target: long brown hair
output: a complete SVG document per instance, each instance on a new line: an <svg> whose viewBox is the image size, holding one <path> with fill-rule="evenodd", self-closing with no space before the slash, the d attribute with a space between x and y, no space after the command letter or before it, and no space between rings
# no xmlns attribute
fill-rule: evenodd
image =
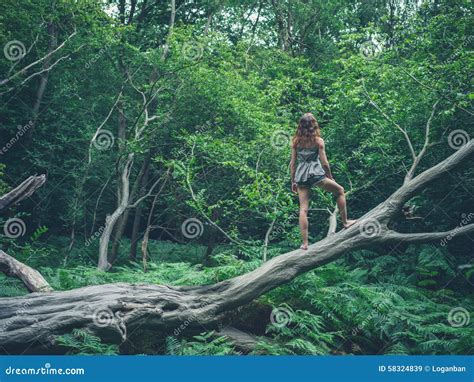
<svg viewBox="0 0 474 382"><path fill-rule="evenodd" d="M317 138L321 136L320 132L320 128L318 123L316 119L312 113L305 113L300 119L294 136L292 140L293 147L297 147L301 145L306 146L317 145Z"/></svg>

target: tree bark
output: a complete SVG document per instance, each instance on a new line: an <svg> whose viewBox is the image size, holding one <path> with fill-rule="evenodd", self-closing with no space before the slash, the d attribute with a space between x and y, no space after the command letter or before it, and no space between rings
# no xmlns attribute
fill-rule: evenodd
<svg viewBox="0 0 474 382"><path fill-rule="evenodd" d="M131 168L133 164L134 153L128 155L127 160L124 165L121 175L121 186L119 203L115 211L107 217L102 234L100 238L99 247L99 252L98 269L104 271L108 270L111 265L108 260L108 247L113 230L117 222L129 205L130 187L129 180Z"/></svg>
<svg viewBox="0 0 474 382"><path fill-rule="evenodd" d="M474 141L473 139L451 156L407 182L387 199L363 216L352 226L309 246L308 251L297 250L272 258L253 271L215 284L204 286L173 286L119 283L93 286L67 291L42 294L34 293L27 296L0 299L0 329L0 350L12 353L22 352L31 345L35 352L51 351L54 346L54 336L70 332L73 328L81 328L89 331L106 341L119 343L132 337L143 335L150 330L162 335L169 335L186 322L188 328L202 329L203 324L210 328L217 327L226 313L253 300L266 292L291 281L297 276L331 262L351 251L370 248L390 242L425 243L438 241L445 236L474 234L474 224L465 225L446 232L424 233L397 233L389 229L387 225L399 213L404 203L430 183L463 163L474 155ZM28 307L28 315L23 314L25 305Z"/></svg>
<svg viewBox="0 0 474 382"><path fill-rule="evenodd" d="M244 332L236 328L232 327L227 327L220 330L215 333L216 336L225 336L229 340L230 340L236 349L246 354L254 350L257 345L259 341L264 341L255 335ZM265 339L265 342L271 342Z"/></svg>
<svg viewBox="0 0 474 382"><path fill-rule="evenodd" d="M54 22L49 22L47 30L49 35L48 54L47 58L43 62L43 72L40 77L40 82L37 90L35 103L33 109L33 116L32 125L28 132L28 136L32 136L33 131L35 128L38 120L39 112L41 105L46 89L48 82L50 70L51 61L52 57L52 53L57 47L57 30Z"/></svg>
<svg viewBox="0 0 474 382"><path fill-rule="evenodd" d="M14 189L0 198L0 212L5 210L14 205L20 202L34 193L36 189L42 186L46 180L46 175L41 175L39 176L31 176L24 181L18 186Z"/></svg>
<svg viewBox="0 0 474 382"><path fill-rule="evenodd" d="M39 272L15 259L4 252L5 251L0 250L0 271L8 275L20 278L30 292L51 292L53 290ZM20 202L20 201L33 194L35 190L42 186L46 179L45 175L41 175L39 176L31 176L10 192L0 198L0 211L2 211Z"/></svg>
<svg viewBox="0 0 474 382"><path fill-rule="evenodd" d="M0 250L0 271L10 276L19 278L30 292L52 292L53 290L48 283L39 272L32 268L24 264L5 253L4 251Z"/></svg>
<svg viewBox="0 0 474 382"><path fill-rule="evenodd" d="M130 201L133 201L135 198L138 199L145 194L146 189L146 185L148 181L149 166L151 158L149 152L145 158L130 193ZM111 263L113 264L117 258L120 247L121 240L125 231L126 226L129 219L130 209L126 209L120 219L116 229L109 258ZM139 208L141 203L136 207ZM138 192L138 196L136 196Z"/></svg>

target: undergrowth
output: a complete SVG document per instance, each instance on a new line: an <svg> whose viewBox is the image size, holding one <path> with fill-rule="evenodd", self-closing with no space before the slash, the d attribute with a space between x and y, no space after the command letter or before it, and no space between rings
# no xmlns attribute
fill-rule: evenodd
<svg viewBox="0 0 474 382"><path fill-rule="evenodd" d="M460 294L447 287L442 287L445 280L457 275L456 264L445 254L437 252L435 257L430 246L426 246L406 262L396 256L375 256L367 252L357 252L350 260L351 266L347 265L349 259L342 259L307 273L259 298L258 303L273 307L272 315L260 317L267 325L266 333L260 339L252 353L257 354L473 354L472 341L474 330L472 321L460 326L448 320L451 310L462 308L468 313L473 311L472 293ZM211 284L248 272L261 265L261 260L236 258L232 249L227 248L212 257L212 267L190 262L150 262L146 273L139 263L125 263L115 266L111 272L100 272L93 266L50 267L35 257L28 262L37 267L55 290L66 290L92 285L118 282L187 285ZM216 336L214 331L190 338L167 337L165 354L189 355L194 354L238 354L229 339ZM57 342L67 349L69 354L119 354L117 345L104 344L97 338L83 331L76 330L71 333L60 337ZM28 293L21 282L0 274L0 296L11 297ZM396 273L392 272L394 260L401 264ZM460 274L466 282L472 274Z"/></svg>

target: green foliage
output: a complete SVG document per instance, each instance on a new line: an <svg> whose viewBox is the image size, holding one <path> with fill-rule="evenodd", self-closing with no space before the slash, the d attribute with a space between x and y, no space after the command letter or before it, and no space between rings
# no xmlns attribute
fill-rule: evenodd
<svg viewBox="0 0 474 382"><path fill-rule="evenodd" d="M106 355L118 355L118 346L105 344L101 342L100 338L90 334L84 330L74 329L71 333L56 337L56 343L61 346L65 347L67 350L67 354L82 355L93 355L97 354Z"/></svg>
<svg viewBox="0 0 474 382"><path fill-rule="evenodd" d="M196 1L179 3L173 28L169 31L169 2L140 1L123 9L116 2L3 0L0 21L0 119L0 197L34 172L48 174L47 183L0 219L1 228L10 215L24 219L28 233L15 239L0 232L0 244L6 253L39 270L57 291L116 282L186 285L211 284L252 271L263 263L264 252L269 259L299 246L298 200L290 191L289 169L290 141L300 114L310 111L318 118L334 177L347 191L350 216L362 216L401 185L406 172L425 143L426 126L430 120L429 145L416 173L430 167L455 152L447 137L457 130L472 139L473 10L468 0L404 1L294 0L270 1ZM407 246L401 243L368 251L356 251L259 298L259 304L289 310L292 321L282 326L271 324L268 317L259 317L267 326L255 354L471 354L472 326L456 327L446 322L450 311L457 306L472 312L472 240L458 236L441 245ZM474 169L467 161L457 173L450 172L405 205L414 215L397 217L390 228L403 232L444 231L460 225L473 208ZM137 208L127 208L123 233L116 224L112 236L119 248L112 269L107 273L96 270L99 242L106 220L120 203L124 159L133 156L130 177L131 203L141 194L150 193ZM235 354L228 341L209 332L191 339L167 338L168 354ZM314 191L309 217L311 242L323 238L328 229L328 213L336 206L330 193ZM118 353L86 332L76 331L60 339L72 354ZM13 297L27 293L21 282L0 274L0 296ZM147 219L152 227L148 249L148 272L142 270L140 245ZM202 224L201 234L191 239L183 234L183 222L192 217ZM5 53L8 43L20 41L26 53L16 61ZM93 139L99 129L113 137L106 148ZM138 228L137 259L131 256L131 233ZM149 187L158 179L163 179L153 191ZM61 48L48 55L54 45Z"/></svg>
<svg viewBox="0 0 474 382"><path fill-rule="evenodd" d="M337 333L332 333L325 328L324 319L320 316L310 313L309 311L301 310L292 311L288 306L286 311L290 312L287 325L282 325L271 323L266 332L273 334L272 338L276 343L281 344L279 349L273 347L276 345L269 345L264 342L260 342L255 351L257 353L265 350L271 354L277 355L280 354L304 354L321 355L330 353L331 348L336 342ZM281 306L274 308L281 309Z"/></svg>
<svg viewBox="0 0 474 382"><path fill-rule="evenodd" d="M170 355L227 355L238 354L225 336L216 336L214 331L204 333L193 337L193 340L180 340L175 337L167 337L166 342L166 353Z"/></svg>
<svg viewBox="0 0 474 382"><path fill-rule="evenodd" d="M0 274L0 297L12 297L24 295L29 293L26 288L20 280L16 279L10 278L1 273Z"/></svg>
<svg viewBox="0 0 474 382"><path fill-rule="evenodd" d="M306 349L311 355L313 350L335 353L368 354L378 354L382 348L385 354L395 354L403 349L403 354L471 354L472 350L466 344L466 336L472 335L474 329L472 325L461 327L452 326L448 319L451 310L459 306L464 307L469 311L472 306L470 299L457 296L451 291L447 290L443 293L418 288L416 284L408 285L401 285L386 283L367 284L368 271L357 268L351 270L339 265L331 264L302 276L290 284L277 289L262 299L275 305L285 303L294 308L302 308L292 310L290 323L280 328L270 325L267 330L278 333L275 337L282 348L276 352L296 352L292 339L297 338L307 342L297 342L301 351L306 343ZM306 330L305 325L312 325L311 330Z"/></svg>

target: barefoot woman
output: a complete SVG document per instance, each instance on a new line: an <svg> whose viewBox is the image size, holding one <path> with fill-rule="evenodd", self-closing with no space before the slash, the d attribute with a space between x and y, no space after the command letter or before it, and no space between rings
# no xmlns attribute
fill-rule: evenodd
<svg viewBox="0 0 474 382"><path fill-rule="evenodd" d="M331 173L329 164L326 156L324 142L320 135L320 129L316 119L311 113L306 113L301 117L295 134L292 141L292 152L290 165L291 171L292 191L298 193L300 206L299 215L299 221L303 243L300 248L303 249L308 249L308 220L307 216L308 212L311 187L315 185L325 190L333 193L337 198L337 203L344 229L355 223L355 220L347 220L347 213L345 196L343 187L334 181Z"/></svg>

